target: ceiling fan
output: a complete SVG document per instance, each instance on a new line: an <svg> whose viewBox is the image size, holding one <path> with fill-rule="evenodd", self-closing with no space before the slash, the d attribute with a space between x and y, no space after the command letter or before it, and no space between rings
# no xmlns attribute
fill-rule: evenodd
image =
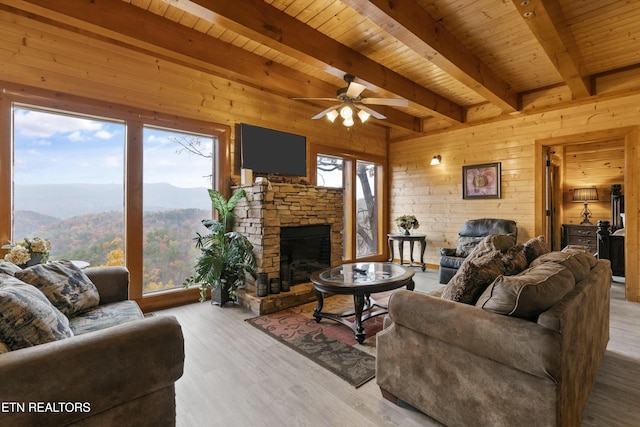
<svg viewBox="0 0 640 427"><path fill-rule="evenodd" d="M354 82L355 76L346 73L343 77L348 86L338 89L336 98L295 98L293 99L324 101L335 101L336 99L341 102L326 109L312 117L313 120L319 119L325 116L333 123L338 116L343 117L343 124L348 127L354 125L353 116L357 115L363 123L371 116L380 119L387 119L384 115L368 107L367 105L379 105L405 107L408 106L408 100L401 98L373 98L361 97L362 92L367 88L364 85Z"/></svg>

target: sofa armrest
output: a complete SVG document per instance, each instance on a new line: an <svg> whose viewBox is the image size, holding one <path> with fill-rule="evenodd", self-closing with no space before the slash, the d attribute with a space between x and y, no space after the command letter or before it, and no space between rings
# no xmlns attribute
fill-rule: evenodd
<svg viewBox="0 0 640 427"><path fill-rule="evenodd" d="M41 425L45 418L48 425L64 425L101 412L172 385L182 376L184 359L184 344L181 326L173 316L156 316L126 323L121 325L41 345L14 351L0 355L0 402L21 402L27 405L24 410L15 409L1 416L6 425ZM29 406L38 403L57 405L58 411L42 413L29 411ZM60 402L70 402L74 404L61 406Z"/></svg>
<svg viewBox="0 0 640 427"><path fill-rule="evenodd" d="M111 266L107 267L93 267L82 270L95 285L98 290L100 297L100 305L114 302L123 301L129 299L129 272L127 268L122 266Z"/></svg>
<svg viewBox="0 0 640 427"><path fill-rule="evenodd" d="M389 317L395 324L381 333L393 333L393 327L407 328L419 334L426 335L460 348L466 351L541 377L555 379L559 376L561 341L560 334L530 321L493 313L471 305L455 302L418 292L399 290L393 294L389 302Z"/></svg>
<svg viewBox="0 0 640 427"><path fill-rule="evenodd" d="M456 256L456 248L440 248L440 255L443 256Z"/></svg>

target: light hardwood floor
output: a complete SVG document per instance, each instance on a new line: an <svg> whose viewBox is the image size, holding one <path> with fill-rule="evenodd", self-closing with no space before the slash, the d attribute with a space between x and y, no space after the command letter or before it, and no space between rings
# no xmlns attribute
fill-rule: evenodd
<svg viewBox="0 0 640 427"><path fill-rule="evenodd" d="M222 308L206 303L197 303L157 312L176 316L182 325L185 338L185 373L176 385L177 425L182 427L203 426L314 426L322 427L393 426L436 426L440 424L422 413L394 405L382 398L374 379L357 390L328 371L249 325L244 320L255 315L242 307L228 305ZM640 426L640 304L624 301L624 283L612 284L611 319L611 338L595 386L583 415L583 426ZM428 291L437 287L437 272L430 270L424 273L416 272L416 291Z"/></svg>

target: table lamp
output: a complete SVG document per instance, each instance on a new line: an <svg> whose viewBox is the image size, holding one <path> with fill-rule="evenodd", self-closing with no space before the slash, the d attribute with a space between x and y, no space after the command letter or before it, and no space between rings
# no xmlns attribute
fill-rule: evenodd
<svg viewBox="0 0 640 427"><path fill-rule="evenodd" d="M598 195L597 190L594 186L589 188L575 188L573 195L573 202L581 202L585 204L581 213L583 217L581 224L592 224L589 220L592 214L588 207L588 202L598 201Z"/></svg>

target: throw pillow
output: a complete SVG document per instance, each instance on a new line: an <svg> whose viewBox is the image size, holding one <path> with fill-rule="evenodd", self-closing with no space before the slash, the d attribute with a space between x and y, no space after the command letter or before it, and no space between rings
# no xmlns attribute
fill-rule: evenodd
<svg viewBox="0 0 640 427"><path fill-rule="evenodd" d="M472 259L483 256L495 251L505 251L515 244L515 240L513 235L498 234L494 234L485 237L477 244L473 251L469 254L468 258Z"/></svg>
<svg viewBox="0 0 640 427"><path fill-rule="evenodd" d="M16 277L39 288L53 305L64 314L69 317L78 312L97 306L99 302L99 294L97 288L83 272L70 261L55 261L45 264L40 264L26 268L15 274Z"/></svg>
<svg viewBox="0 0 640 427"><path fill-rule="evenodd" d="M502 257L502 259L504 266L504 275L514 275L519 273L526 269L528 264L526 257L524 254L523 249L524 246L522 244L513 246L505 251Z"/></svg>
<svg viewBox="0 0 640 427"><path fill-rule="evenodd" d="M567 251L558 252L557 250L540 256L533 261L530 266L533 267L545 262L554 262L564 266L574 275L576 283L581 281L588 275L590 271L597 263L596 257L591 254L583 252Z"/></svg>
<svg viewBox="0 0 640 427"><path fill-rule="evenodd" d="M8 261L4 260L3 260L1 261L0 262L0 273L4 273L11 276L14 276L16 272L23 270L18 266Z"/></svg>
<svg viewBox="0 0 640 427"><path fill-rule="evenodd" d="M73 337L68 320L60 311L56 309L38 289L31 285L22 282L14 277L4 278L0 290L0 341L6 344L9 349L16 350L66 338Z"/></svg>
<svg viewBox="0 0 640 427"><path fill-rule="evenodd" d="M441 298L468 304L475 304L479 296L483 293L487 286L493 282L499 275L503 274L504 269L502 259L502 253L499 251L494 251L483 256L470 260L462 265L446 286L442 293Z"/></svg>
<svg viewBox="0 0 640 427"><path fill-rule="evenodd" d="M466 257L474 250L478 243L486 237L477 237L459 236L457 243L456 252L456 256L461 257Z"/></svg>
<svg viewBox="0 0 640 427"><path fill-rule="evenodd" d="M530 268L515 276L500 276L484 291L475 305L489 311L535 321L540 314L550 308L558 302L575 287L575 280L573 274L565 267L559 264L551 262L544 262Z"/></svg>
<svg viewBox="0 0 640 427"><path fill-rule="evenodd" d="M524 243L523 248L524 253L527 259L527 263L529 264L535 259L541 255L549 252L549 248L546 244L544 236L542 235L531 239Z"/></svg>

